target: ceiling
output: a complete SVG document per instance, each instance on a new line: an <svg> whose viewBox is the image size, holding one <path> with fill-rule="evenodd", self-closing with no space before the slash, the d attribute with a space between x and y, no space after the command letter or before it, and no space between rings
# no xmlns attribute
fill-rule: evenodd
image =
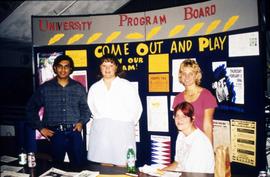
<svg viewBox="0 0 270 177"><path fill-rule="evenodd" d="M13 43L16 43L16 48L27 47L30 45L32 40L31 35L31 15L50 16L70 15L93 14L97 14L112 13L130 1L131 0L99 0L81 1L75 0L73 1L4 1L0 2L0 16L1 14L0 33L1 47L8 48L15 47Z"/></svg>
<svg viewBox="0 0 270 177"><path fill-rule="evenodd" d="M26 49L31 50L31 45L32 40L31 31L31 15L42 16L50 16L71 15L94 14L106 14L127 13L158 9L163 8L200 2L208 0L172 0L168 1L164 0L96 0L80 1L76 0L60 1L45 1L38 0L34 1L0 1L0 33L1 49L10 48L17 50L24 50Z"/></svg>

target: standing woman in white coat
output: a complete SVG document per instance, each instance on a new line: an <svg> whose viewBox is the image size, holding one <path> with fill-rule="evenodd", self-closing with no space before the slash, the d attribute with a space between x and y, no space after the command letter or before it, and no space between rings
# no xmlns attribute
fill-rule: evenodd
<svg viewBox="0 0 270 177"><path fill-rule="evenodd" d="M88 104L93 115L93 119L90 130L88 153L88 160L108 165L126 166L126 157L128 148L132 146L136 153L135 131L135 127L139 120L142 112L142 104L137 90L133 87L131 82L125 79L119 77L119 75L122 71L122 68L118 60L110 56L100 59L100 72L102 78L90 87L88 95Z"/></svg>

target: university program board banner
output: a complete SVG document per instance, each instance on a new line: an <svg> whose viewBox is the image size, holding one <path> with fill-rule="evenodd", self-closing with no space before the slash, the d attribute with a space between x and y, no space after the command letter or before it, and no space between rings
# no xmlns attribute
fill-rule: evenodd
<svg viewBox="0 0 270 177"><path fill-rule="evenodd" d="M52 16L48 17L38 16L32 16L33 46L60 45L82 45L104 43L118 43L144 41L157 40L192 36L196 36L212 34L229 31L256 26L258 25L258 21L257 8L257 1L251 0L214 0L205 2L189 5L144 12L112 15L101 15L93 16L89 15L81 16Z"/></svg>

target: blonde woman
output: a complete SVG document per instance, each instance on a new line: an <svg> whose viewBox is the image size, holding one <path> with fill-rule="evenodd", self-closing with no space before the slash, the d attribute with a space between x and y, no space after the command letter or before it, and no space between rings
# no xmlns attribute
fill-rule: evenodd
<svg viewBox="0 0 270 177"><path fill-rule="evenodd" d="M179 81L185 86L185 90L177 95L174 100L173 107L174 109L180 102L186 101L192 104L195 110L195 117L196 117L194 121L195 125L205 133L213 144L213 117L216 106L217 108L217 103L215 98L209 90L200 86L201 79L202 77L202 73L200 68L198 64L195 60L187 59L181 63L179 70Z"/></svg>

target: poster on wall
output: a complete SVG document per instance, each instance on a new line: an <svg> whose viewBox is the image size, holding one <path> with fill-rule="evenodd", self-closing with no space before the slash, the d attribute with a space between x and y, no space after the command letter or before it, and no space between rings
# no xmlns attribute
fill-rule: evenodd
<svg viewBox="0 0 270 177"><path fill-rule="evenodd" d="M228 67L228 65L227 61L220 61L218 62L212 62L213 79L212 80L212 89L215 96L219 105L218 109L222 110L240 112L244 112L244 110L238 105L242 105L245 104L244 95L245 92L244 87L244 68L242 67Z"/></svg>
<svg viewBox="0 0 270 177"><path fill-rule="evenodd" d="M230 155L231 157L231 149L230 128L230 121L217 120L213 120L213 139L214 151L219 146L229 147Z"/></svg>
<svg viewBox="0 0 270 177"><path fill-rule="evenodd" d="M60 52L53 52L51 53L37 53L37 61L39 76L39 84L41 84L51 79L55 76L55 74L53 70L53 63L55 58L60 55L64 53Z"/></svg>
<svg viewBox="0 0 270 177"><path fill-rule="evenodd" d="M242 104L246 103L244 101L244 68L242 67L227 67L227 70L228 76L233 84L233 89L235 93L235 98L234 103L237 104Z"/></svg>
<svg viewBox="0 0 270 177"><path fill-rule="evenodd" d="M259 55L259 33L257 32L252 32L250 33L245 33L241 34L229 35L229 56L231 57L244 56L248 56Z"/></svg>
<svg viewBox="0 0 270 177"><path fill-rule="evenodd" d="M149 92L169 92L169 75L167 74L149 74Z"/></svg>
<svg viewBox="0 0 270 177"><path fill-rule="evenodd" d="M230 103L234 104L235 102L235 93L234 86L227 74L227 62L223 61L225 62L213 62L212 64L213 74L212 89L213 89L217 100L219 104L226 103Z"/></svg>
<svg viewBox="0 0 270 177"><path fill-rule="evenodd" d="M249 121L238 119L231 119L231 139L232 157L232 161L252 166L256 166L256 122L254 121Z"/></svg>
<svg viewBox="0 0 270 177"><path fill-rule="evenodd" d="M171 163L171 140L170 136L163 136L155 135L151 135L151 165L156 165L162 167Z"/></svg>
<svg viewBox="0 0 270 177"><path fill-rule="evenodd" d="M147 126L149 131L168 132L168 114L167 101L167 97L165 96L147 96L147 116L148 124Z"/></svg>
<svg viewBox="0 0 270 177"><path fill-rule="evenodd" d="M70 76L71 78L79 82L80 83L85 87L87 93L88 87L87 72L86 70L75 70L77 71L73 71L73 72Z"/></svg>
<svg viewBox="0 0 270 177"><path fill-rule="evenodd" d="M66 49L65 54L69 56L73 59L74 63L74 66L77 67L86 67L87 65L87 51L85 50L67 50Z"/></svg>

